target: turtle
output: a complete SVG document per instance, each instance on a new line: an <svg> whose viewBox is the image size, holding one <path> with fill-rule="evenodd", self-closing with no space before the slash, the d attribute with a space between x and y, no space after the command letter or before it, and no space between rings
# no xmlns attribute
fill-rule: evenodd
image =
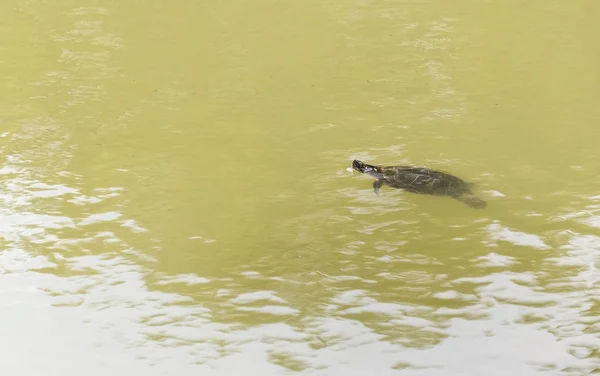
<svg viewBox="0 0 600 376"><path fill-rule="evenodd" d="M365 173L376 179L373 185L373 189L378 196L380 188L384 185L414 193L435 195L438 196L449 196L473 208L482 209L487 207L487 203L483 200L473 195L471 191L473 183L465 181L448 173L423 167L405 166L383 166L366 164L359 160L353 160L352 165L352 169Z"/></svg>

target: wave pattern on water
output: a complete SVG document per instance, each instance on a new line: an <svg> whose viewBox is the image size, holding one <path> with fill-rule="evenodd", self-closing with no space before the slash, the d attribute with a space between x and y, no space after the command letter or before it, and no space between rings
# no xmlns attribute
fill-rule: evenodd
<svg viewBox="0 0 600 376"><path fill-rule="evenodd" d="M427 22L412 22L407 8L358 1L356 9L346 3L333 9L338 23L358 26L366 19L385 22L403 37L395 46L407 49L409 58L381 54L391 72L375 71L372 92L360 90L360 98L387 117L360 136L391 130L373 146L334 147L318 153L319 164L298 178L283 176L292 188L266 203L254 197L210 196L208 200L239 200L263 215L260 221L252 217L246 233L223 219L224 234L242 238L237 242L206 235L199 220L192 235L179 230L194 218L168 217L177 220L168 233L149 219L167 215L174 202L144 202L138 197L140 186L128 180L134 173L121 167L119 178L104 178L109 167L97 166L81 155L74 157L77 147L97 144L88 138L73 142L74 129L94 119L101 134L121 136L120 129L145 102L121 103L127 116L118 119L119 126L107 127L86 106L106 100L110 91L103 83L119 74L113 53L126 47L123 39L106 31L103 20L111 14L107 9L82 7L69 11L70 27L50 37L60 47L81 43L96 50L60 48L59 67L41 76L36 84L47 94L33 99L65 96L55 110L62 115L84 113L68 126L49 116L46 108L13 124L14 131L1 133L0 207L0 333L10 341L0 341L3 369L15 374L101 375L117 372L148 375L282 375L296 373L311 375L457 375L584 374L600 369L600 267L600 237L596 234L600 218L597 193L574 185L520 196L507 185L487 192L492 206L477 213L450 199L413 195L389 189L377 197L367 179L354 179L343 164L352 158L409 164L405 151L410 147L428 145L424 161L461 168L473 162L436 153L435 141L451 138L452 133L431 127L437 120L449 124L465 114L465 101L454 85L449 66L437 60L440 52L451 53L455 19L436 16ZM401 72L420 73L427 81L426 89L401 98L393 85L405 82ZM171 112L192 90L163 89L156 95ZM342 126L328 120L293 133L302 138L339 130ZM158 196L156 165L135 171L148 189ZM327 110L353 110L355 102L331 95L319 104ZM428 103L410 119L396 120L399 104L413 105ZM131 150L150 156L149 147L135 139L118 162L127 163ZM387 32L367 40L349 37L342 40L351 48L391 37ZM554 176L520 164L522 180ZM231 66L244 61L252 49L235 44ZM164 185L183 185L168 199L179 200L184 189L199 193L172 178ZM336 120L363 122L369 119L357 111ZM486 185L499 185L507 176L486 174ZM166 152L159 158L166 172L176 168ZM406 70L390 70L400 61L407 61ZM231 87L231 92L254 93L253 89ZM70 172L82 158L85 162L79 173ZM92 165L100 170L97 177L87 169ZM237 66L241 78L250 68ZM195 158L188 168L198 170Z"/></svg>

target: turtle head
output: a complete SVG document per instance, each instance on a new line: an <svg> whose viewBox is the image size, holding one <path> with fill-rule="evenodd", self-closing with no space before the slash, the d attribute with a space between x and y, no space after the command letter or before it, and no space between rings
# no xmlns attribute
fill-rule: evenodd
<svg viewBox="0 0 600 376"><path fill-rule="evenodd" d="M377 167L366 164L361 161L357 160L353 160L352 164L352 168L362 173L377 172Z"/></svg>

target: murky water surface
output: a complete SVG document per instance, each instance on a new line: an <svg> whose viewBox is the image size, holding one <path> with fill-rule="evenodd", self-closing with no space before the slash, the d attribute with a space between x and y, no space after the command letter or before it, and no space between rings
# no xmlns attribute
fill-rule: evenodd
<svg viewBox="0 0 600 376"><path fill-rule="evenodd" d="M312 1L149 2L72 0L42 1L7 0L0 3L0 162L0 373L10 375L347 375L579 375L600 370L600 105L600 3L592 0L555 1ZM487 210L474 210L452 199L405 193L385 187L377 197L368 178L346 171L354 157L373 163L417 164L446 170L476 183L476 193L488 202Z"/></svg>

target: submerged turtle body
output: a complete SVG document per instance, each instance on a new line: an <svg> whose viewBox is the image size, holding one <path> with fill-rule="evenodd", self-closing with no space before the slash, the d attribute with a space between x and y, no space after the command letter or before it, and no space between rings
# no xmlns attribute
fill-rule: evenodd
<svg viewBox="0 0 600 376"><path fill-rule="evenodd" d="M354 160L352 166L353 169L371 176L376 179L373 185L375 193L379 195L379 189L384 185L403 190L415 193L436 195L441 196L449 196L458 200L474 208L485 208L487 203L472 194L471 189L472 183L467 182L457 177L441 171L421 167L401 166L379 166L366 164L358 160Z"/></svg>

